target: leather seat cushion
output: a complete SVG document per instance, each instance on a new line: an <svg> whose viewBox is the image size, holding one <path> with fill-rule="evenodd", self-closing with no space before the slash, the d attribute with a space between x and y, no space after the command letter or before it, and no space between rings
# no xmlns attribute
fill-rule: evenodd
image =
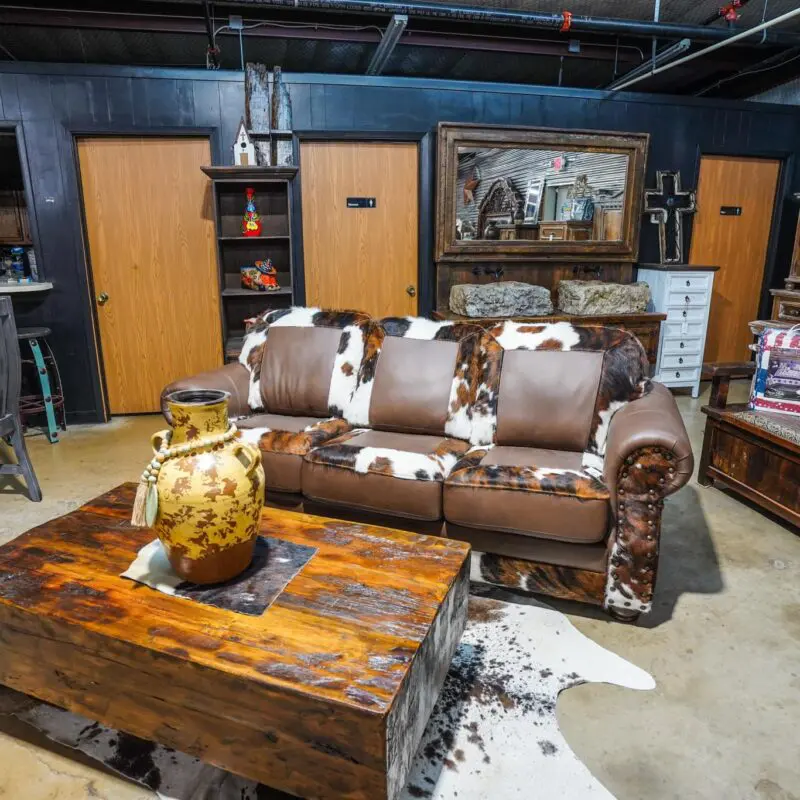
<svg viewBox="0 0 800 800"><path fill-rule="evenodd" d="M315 417L295 416L272 414L260 414L235 421L244 441L257 445L260 449L266 480L266 489L299 493L301 489L301 472L303 456L313 448L349 431L350 427L345 420L338 418L323 419Z"/></svg>
<svg viewBox="0 0 800 800"><path fill-rule="evenodd" d="M583 453L522 447L498 446L491 449L473 451L454 468L444 484L443 507L445 519L450 523L470 528L480 528L576 543L592 543L601 541L608 532L610 503L608 490L601 481L588 473L581 466Z"/></svg>
<svg viewBox="0 0 800 800"><path fill-rule="evenodd" d="M310 499L365 510L424 520L440 519L442 515L442 482L469 447L468 442L439 436L395 433L370 430L356 430L309 452L304 459L302 470L302 493Z"/></svg>

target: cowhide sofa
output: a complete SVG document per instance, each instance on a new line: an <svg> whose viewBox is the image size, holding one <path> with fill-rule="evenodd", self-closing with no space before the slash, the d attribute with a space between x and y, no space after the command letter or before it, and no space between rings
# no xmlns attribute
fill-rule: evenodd
<svg viewBox="0 0 800 800"><path fill-rule="evenodd" d="M692 474L693 458L685 428L669 390L646 379L646 357L638 339L620 329L574 326L565 322L535 325L503 321L490 328L418 318L372 319L358 312L330 312L312 308L294 308L262 314L250 327L238 362L166 386L164 395L178 388L221 388L230 392L230 410L245 439L261 447L269 501L293 502L306 511L463 539L473 545L473 577L478 580L602 605L618 618L631 619L651 608L657 570L663 499L683 485Z"/></svg>

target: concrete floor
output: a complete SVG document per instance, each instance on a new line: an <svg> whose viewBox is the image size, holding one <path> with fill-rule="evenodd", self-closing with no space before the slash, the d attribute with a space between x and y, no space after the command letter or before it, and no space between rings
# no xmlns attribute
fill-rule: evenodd
<svg viewBox="0 0 800 800"><path fill-rule="evenodd" d="M565 736L584 763L621 800L644 798L779 800L800 800L800 535L718 490L700 487L694 480L666 502L660 572L654 612L636 628L615 623L586 606L555 602L586 635L655 675L657 690L643 693L592 683L563 693L557 709ZM44 492L43 503L30 503L12 483L0 484L0 544L124 481L135 479L149 457L149 436L163 424L158 417L118 418L108 425L73 428L53 447L42 437L28 439L32 458ZM38 733L8 717L0 716L0 797L15 800L69 800L89 797L122 800L153 798L152 793L122 781L76 753L47 742ZM697 455L700 451L704 419L698 408L707 400L708 389L697 401L685 395L677 398ZM746 399L747 386L739 384L732 389L733 401ZM0 709L13 700L0 694Z"/></svg>

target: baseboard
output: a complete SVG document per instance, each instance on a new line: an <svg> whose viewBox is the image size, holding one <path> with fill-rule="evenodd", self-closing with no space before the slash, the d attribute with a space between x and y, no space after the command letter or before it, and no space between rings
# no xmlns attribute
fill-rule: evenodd
<svg viewBox="0 0 800 800"><path fill-rule="evenodd" d="M67 425L89 424L96 423L101 423L105 421L100 414L95 410L86 410L82 411L66 411L66 417Z"/></svg>

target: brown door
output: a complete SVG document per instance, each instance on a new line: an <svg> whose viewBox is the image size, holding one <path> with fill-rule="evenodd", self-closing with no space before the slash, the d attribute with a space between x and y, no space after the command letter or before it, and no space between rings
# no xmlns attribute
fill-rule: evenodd
<svg viewBox="0 0 800 800"><path fill-rule="evenodd" d="M698 265L717 265L720 269L715 275L704 361L717 362L749 360L748 345L754 340L747 323L757 318L780 165L778 160L714 156L704 156L701 161L697 198L698 211L694 217L690 263ZM722 206L741 207L741 215L722 215Z"/></svg>
<svg viewBox="0 0 800 800"><path fill-rule="evenodd" d="M307 305L336 309L358 309L377 316L417 314L418 234L418 146L414 143L306 142L301 145L302 208L306 298ZM348 208L348 198L375 198L375 207Z"/></svg>
<svg viewBox="0 0 800 800"><path fill-rule="evenodd" d="M208 138L116 137L79 139L78 148L86 227L109 411L116 414L158 411L160 390L170 381L222 365L219 293L209 182L199 167L211 164Z"/></svg>

